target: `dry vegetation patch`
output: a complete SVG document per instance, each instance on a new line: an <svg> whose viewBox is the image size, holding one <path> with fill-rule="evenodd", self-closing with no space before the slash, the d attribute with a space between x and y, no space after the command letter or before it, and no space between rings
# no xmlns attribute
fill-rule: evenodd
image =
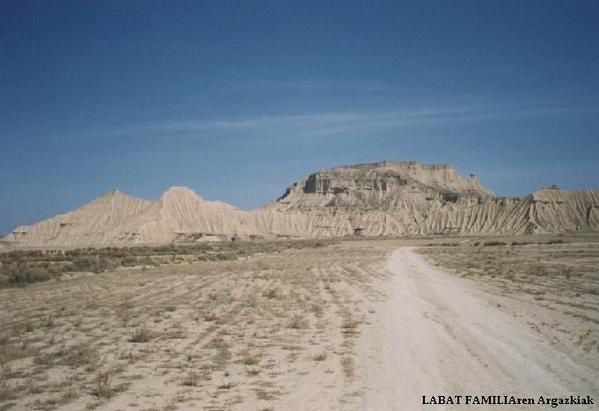
<svg viewBox="0 0 599 411"><path fill-rule="evenodd" d="M509 298L502 308L512 311L517 316L525 316L530 326L543 335L549 343L567 347L579 347L570 354L599 368L599 278L599 237L592 235L552 237L525 237L486 239L477 239L441 244L431 244L418 250L435 264L464 277L471 278L496 295Z"/></svg>
<svg viewBox="0 0 599 411"><path fill-rule="evenodd" d="M386 276L380 265L390 248L379 242L360 241L331 243L316 242L246 243L199 246L195 251L181 247L87 250L78 252L77 258L102 260L104 252L120 260L105 272L0 290L0 368L1 372L0 409L248 409L283 409L292 407L300 401L335 408L342 402L359 400L349 394L358 391L360 382L354 375L355 342L363 328L368 303L381 298L381 293L372 286L372 280ZM55 258L59 264L87 265L80 260L63 261L65 254L19 254L21 267ZM4 261L11 261L17 257L4 255ZM146 269L135 268L142 261Z"/></svg>

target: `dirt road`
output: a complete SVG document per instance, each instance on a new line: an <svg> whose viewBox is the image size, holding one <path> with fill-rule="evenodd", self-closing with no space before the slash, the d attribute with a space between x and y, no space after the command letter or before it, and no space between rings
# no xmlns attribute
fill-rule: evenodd
<svg viewBox="0 0 599 411"><path fill-rule="evenodd" d="M376 309L376 318L365 332L362 348L366 390L362 408L370 410L460 409L464 407L425 406L422 396L443 395L513 395L538 399L541 394L555 397L573 394L599 396L599 387L596 372L553 348L521 318L516 318L472 282L446 273L433 266L410 248L401 248L393 253L388 263L389 270L393 273L389 300ZM516 406L500 407L486 406L480 409L521 409ZM522 409L547 409L547 406L528 406ZM560 409L586 409L590 407L565 407Z"/></svg>

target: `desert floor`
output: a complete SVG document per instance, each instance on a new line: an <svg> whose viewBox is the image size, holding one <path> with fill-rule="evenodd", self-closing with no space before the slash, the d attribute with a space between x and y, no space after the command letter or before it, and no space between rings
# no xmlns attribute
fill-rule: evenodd
<svg viewBox="0 0 599 411"><path fill-rule="evenodd" d="M525 396L578 394L599 396L599 238L590 236L481 239L477 238L338 241L315 248L289 248L223 261L199 261L179 256L169 264L129 268L97 274L79 273L65 275L59 280L0 290L0 410L48 409L159 410L420 410L422 395L447 394L511 394Z"/></svg>

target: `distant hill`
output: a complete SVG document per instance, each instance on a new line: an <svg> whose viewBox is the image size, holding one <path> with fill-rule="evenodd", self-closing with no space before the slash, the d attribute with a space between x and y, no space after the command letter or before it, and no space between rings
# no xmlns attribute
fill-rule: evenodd
<svg viewBox="0 0 599 411"><path fill-rule="evenodd" d="M29 226L20 226L1 240L2 244L18 247L76 247L210 241L237 238L372 236L443 234L525 234L599 231L599 190L568 192L553 186L521 198L499 198L483 187L476 176L463 177L450 165L424 165L412 161L363 164L320 170L291 185L279 199L258 210L244 211L222 202L206 201L189 189L182 187L172 187L156 201L140 199L115 191L107 193L78 209Z"/></svg>

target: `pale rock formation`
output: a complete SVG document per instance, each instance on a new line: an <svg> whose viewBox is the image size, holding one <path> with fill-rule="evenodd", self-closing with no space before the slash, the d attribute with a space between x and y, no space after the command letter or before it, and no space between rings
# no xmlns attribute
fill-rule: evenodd
<svg viewBox="0 0 599 411"><path fill-rule="evenodd" d="M417 162L380 162L321 170L306 177L289 187L281 198L261 209L249 212L218 201L206 201L185 187L172 187L157 201L143 200L113 191L74 211L28 226L20 226L1 240L0 244L21 247L71 247L173 243L231 239L257 236L266 238L291 237L382 236L438 234L526 234L599 231L599 191L565 192L553 186L522 198L499 198L483 187L474 175L464 179L449 165L423 165Z"/></svg>
<svg viewBox="0 0 599 411"><path fill-rule="evenodd" d="M78 209L29 226L20 226L2 240L16 246L39 247L73 246L99 244L117 244L135 242L136 233L123 230L129 221L152 206L153 202L133 197L114 190L107 193Z"/></svg>

